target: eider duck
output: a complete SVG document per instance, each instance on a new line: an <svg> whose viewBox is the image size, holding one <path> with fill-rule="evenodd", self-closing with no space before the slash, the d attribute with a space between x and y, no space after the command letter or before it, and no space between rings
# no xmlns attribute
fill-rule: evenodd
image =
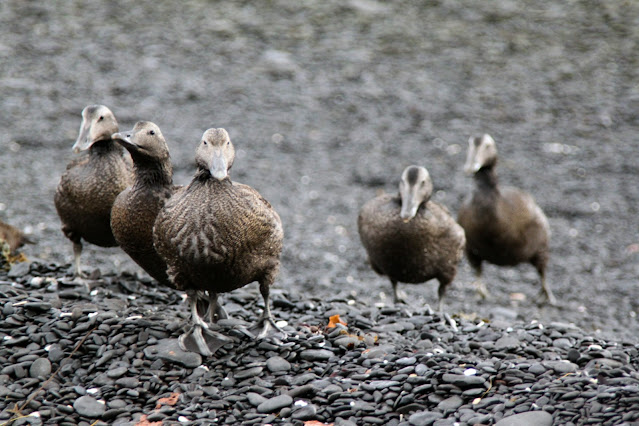
<svg viewBox="0 0 639 426"><path fill-rule="evenodd" d="M153 227L158 213L165 203L178 189L172 182L173 173L167 144L158 126L151 122L139 121L130 132L114 133L112 138L129 151L134 165L134 183L118 195L111 211L111 229L118 244L133 260L162 285L171 285L166 271L167 267L166 263L159 255L153 245Z"/></svg>
<svg viewBox="0 0 639 426"><path fill-rule="evenodd" d="M546 268L549 256L549 248L550 230L548 220L531 195L514 187L499 187L495 168L498 158L495 142L489 134L469 138L468 156L464 167L465 173L474 175L475 188L472 194L463 204L458 213L458 222L464 228L467 240L466 253L469 262L476 274L480 293L485 297L486 290L479 280L481 274L483 261L502 266L513 266L523 262L531 263L537 270L541 279L543 297L551 304L556 304L556 300L546 281Z"/></svg>
<svg viewBox="0 0 639 426"><path fill-rule="evenodd" d="M34 244L33 240L19 229L11 225L0 220L0 242L5 242L8 246L11 253L15 253L18 249L26 244Z"/></svg>
<svg viewBox="0 0 639 426"><path fill-rule="evenodd" d="M369 201L361 208L358 218L358 229L361 241L368 254L370 263L374 271L389 278L392 284L395 303L404 302L398 293L397 282L416 284L435 278L439 281L438 296L438 308L441 312L443 298L447 287L455 277L458 263L462 259L465 240L463 229L456 223L445 207L430 200L433 188L429 173L425 168L412 165L403 171L399 185L399 195L383 194Z"/></svg>
<svg viewBox="0 0 639 426"><path fill-rule="evenodd" d="M102 105L91 105L82 110L82 122L79 135L73 147L75 153L83 152L80 158L71 161L62 176L54 197L55 206L62 223L62 230L65 236L72 241L74 252L74 276L81 276L80 258L82 250L82 240L103 247L118 246L110 227L110 216L113 203L118 194L132 183L132 173L130 161L123 156L124 152L123 148L111 139L111 135L118 131L118 124L110 109Z"/></svg>
<svg viewBox="0 0 639 426"><path fill-rule="evenodd" d="M197 172L189 185L170 198L158 215L153 231L155 248L168 265L168 276L177 288L187 291L193 328L181 336L179 342L182 349L196 351L208 357L220 346L220 336L212 332L197 313L195 291L206 291L210 294L211 312L218 311L218 294L232 291L257 280L265 306L260 322L252 329L259 330L258 338L264 337L271 327L278 329L272 318L269 303L269 289L274 282L279 270L283 238L282 224L278 214L264 198L252 187L230 181L229 172L236 153L226 130L220 128L206 130L196 151Z"/></svg>

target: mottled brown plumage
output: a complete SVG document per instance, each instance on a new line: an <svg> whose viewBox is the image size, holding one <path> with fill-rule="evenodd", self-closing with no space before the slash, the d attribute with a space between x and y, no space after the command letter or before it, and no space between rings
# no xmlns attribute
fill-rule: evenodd
<svg viewBox="0 0 639 426"><path fill-rule="evenodd" d="M545 273L549 255L550 228L546 217L531 195L513 187L499 187L495 167L497 160L497 152L494 140L488 134L469 138L469 149L465 169L466 173L473 174L476 186L472 194L462 205L458 214L458 222L464 228L467 240L466 255L478 278L481 274L483 261L502 266L512 266L522 263L531 263L537 270L540 275L543 295L549 303L555 304L556 300L545 280ZM479 283L480 293L486 294L483 285Z"/></svg>
<svg viewBox="0 0 639 426"><path fill-rule="evenodd" d="M281 220L270 204L251 187L231 181L227 173L234 161L234 148L225 129L210 129L205 132L196 152L196 162L198 169L191 183L168 200L159 214L154 227L154 241L156 249L168 265L168 275L177 288L187 291L195 328L192 335L195 341L195 349L206 355L212 352L211 345L205 345L201 334L207 328L195 311L193 291L208 291L211 298L212 310L216 311L217 295L242 287L254 281L258 281L265 305L260 336L267 334L269 326L275 326L271 316L269 304L269 289L274 282L279 269L283 235ZM180 343L185 347L192 334L188 333L181 337Z"/></svg>
<svg viewBox="0 0 639 426"><path fill-rule="evenodd" d="M21 247L26 244L34 244L33 240L23 233L22 231L15 227L0 220L0 241L3 241L7 243L9 247L11 253L15 253L17 249Z"/></svg>
<svg viewBox="0 0 639 426"><path fill-rule="evenodd" d="M371 266L376 272L389 278L392 284L395 302L403 301L398 294L397 282L417 284L436 278L439 282L438 293L439 297L438 306L441 311L443 297L446 289L455 277L458 263L462 257L465 239L463 230L453 219L446 208L430 200L433 187L429 174L424 167L410 166L404 170L400 183L398 195L384 194L369 201L361 208L358 219L358 228L361 241L367 252Z"/></svg>
<svg viewBox="0 0 639 426"><path fill-rule="evenodd" d="M134 183L117 196L111 212L111 227L117 242L124 251L153 278L163 285L172 285L166 272L167 266L165 261L159 256L153 244L153 228L157 215L166 202L178 189L172 182L172 168L167 144L158 126L150 122L140 121L130 132L113 134L113 139L129 151L134 165Z"/></svg>
<svg viewBox="0 0 639 426"><path fill-rule="evenodd" d="M85 108L82 112L82 122L78 138L73 147L74 152L81 152L81 157L70 162L61 178L54 197L55 206L62 223L62 232L73 242L75 262L75 275L80 276L80 257L82 249L82 240L103 247L110 247L118 245L110 228L111 207L118 194L132 183L131 163L123 156L124 150L111 139L111 135L118 131L118 124L113 114L106 106L94 105Z"/></svg>

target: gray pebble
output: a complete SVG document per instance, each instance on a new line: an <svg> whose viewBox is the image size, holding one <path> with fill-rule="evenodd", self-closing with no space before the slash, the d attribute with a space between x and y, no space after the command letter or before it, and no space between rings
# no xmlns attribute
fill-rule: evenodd
<svg viewBox="0 0 639 426"><path fill-rule="evenodd" d="M494 426L551 426L553 423L552 415L545 411L528 411L530 412L521 413L506 417L498 421Z"/></svg>
<svg viewBox="0 0 639 426"><path fill-rule="evenodd" d="M331 351L326 349L309 349L301 352L300 355L301 359L309 361L326 361L331 358L335 354Z"/></svg>
<svg viewBox="0 0 639 426"><path fill-rule="evenodd" d="M426 426L431 425L437 420L442 418L443 414L437 412L427 411L422 411L411 414L409 418L409 424L412 426Z"/></svg>
<svg viewBox="0 0 639 426"><path fill-rule="evenodd" d="M273 356L266 361L266 365L269 371L274 372L287 371L291 369L291 364L285 359L279 356Z"/></svg>
<svg viewBox="0 0 639 426"><path fill-rule="evenodd" d="M94 398L90 396L87 395L77 398L73 404L73 407L79 415L91 418L97 418L101 416L105 411L105 403L98 401Z"/></svg>
<svg viewBox="0 0 639 426"><path fill-rule="evenodd" d="M317 414L317 410L314 404L310 404L293 411L291 416L293 419L302 420L311 420L316 418Z"/></svg>
<svg viewBox="0 0 639 426"><path fill-rule="evenodd" d="M31 365L29 372L30 377L34 378L41 377L47 377L51 374L52 368L50 360L46 358L37 358Z"/></svg>
<svg viewBox="0 0 639 426"><path fill-rule="evenodd" d="M438 409L442 411L453 411L457 409L462 405L463 405L463 401L461 397L457 395L454 395L440 402L437 406Z"/></svg>
<svg viewBox="0 0 639 426"><path fill-rule="evenodd" d="M290 406L293 402L293 398L288 395L284 394L269 399L265 401L258 405L257 410L260 413L270 413L281 409Z"/></svg>

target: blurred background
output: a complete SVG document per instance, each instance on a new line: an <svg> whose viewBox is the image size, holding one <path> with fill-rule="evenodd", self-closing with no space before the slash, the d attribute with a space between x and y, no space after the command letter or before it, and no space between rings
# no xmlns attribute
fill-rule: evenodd
<svg viewBox="0 0 639 426"><path fill-rule="evenodd" d="M79 129L82 109L88 104L106 104L115 114L122 130L129 130L140 119L157 123L168 141L177 184L188 184L194 170L194 151L204 130L211 127L226 127L238 151L231 178L257 188L281 214L286 235L278 288L324 298L366 298L379 303L393 303L389 281L371 271L358 238L356 220L360 206L383 190L395 193L401 172L410 163L428 167L435 186L434 198L454 213L474 185L462 172L469 135L491 133L500 153L498 171L502 184L516 185L532 193L549 218L553 234L548 278L561 306L537 308L533 300L539 289L537 274L529 264L514 268L485 267L483 278L494 298L482 302L476 295L469 266L464 259L445 303L448 312L476 318L573 323L597 335L638 342L636 313L639 308L638 145L639 75L639 3L630 1L405 1L385 2L370 0L230 2L212 1L56 1L46 2L7 0L0 5L0 218L30 233L38 244L23 248L29 258L65 264L72 262L72 244L62 235L52 196L67 163L74 157L71 149ZM85 245L83 263L104 273L143 272L119 249ZM435 306L437 282L402 287L414 304Z"/></svg>

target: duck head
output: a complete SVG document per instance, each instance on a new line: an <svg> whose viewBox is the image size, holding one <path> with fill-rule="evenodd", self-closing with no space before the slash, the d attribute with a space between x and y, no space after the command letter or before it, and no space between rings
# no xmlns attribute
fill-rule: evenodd
<svg viewBox="0 0 639 426"><path fill-rule="evenodd" d="M471 136L469 139L469 147L466 162L464 166L464 170L467 174L471 175L479 171L481 168L495 165L497 161L497 152L495 142L491 136L487 134L484 134L479 136Z"/></svg>
<svg viewBox="0 0 639 426"><path fill-rule="evenodd" d="M429 174L426 168L412 165L408 167L403 171L399 186L399 191L401 199L401 206L400 217L406 222L414 218L421 204L427 202L431 196L433 188L432 182Z"/></svg>
<svg viewBox="0 0 639 426"><path fill-rule="evenodd" d="M222 128L212 128L205 131L196 152L196 164L200 169L209 171L210 175L216 179L221 181L228 177L228 172L232 166L235 156L235 152L234 147L226 130Z"/></svg>
<svg viewBox="0 0 639 426"><path fill-rule="evenodd" d="M73 152L77 153L85 150L89 148L96 142L110 139L112 134L119 131L117 122L114 115L110 109L103 105L92 105L84 108L82 112L82 122L80 128L79 135L73 147Z"/></svg>
<svg viewBox="0 0 639 426"><path fill-rule="evenodd" d="M164 161L169 159L169 152L167 144L160 129L156 124L146 121L138 121L132 130L125 132L119 132L115 133L110 137L117 142L130 152L131 156L135 160L144 158Z"/></svg>

